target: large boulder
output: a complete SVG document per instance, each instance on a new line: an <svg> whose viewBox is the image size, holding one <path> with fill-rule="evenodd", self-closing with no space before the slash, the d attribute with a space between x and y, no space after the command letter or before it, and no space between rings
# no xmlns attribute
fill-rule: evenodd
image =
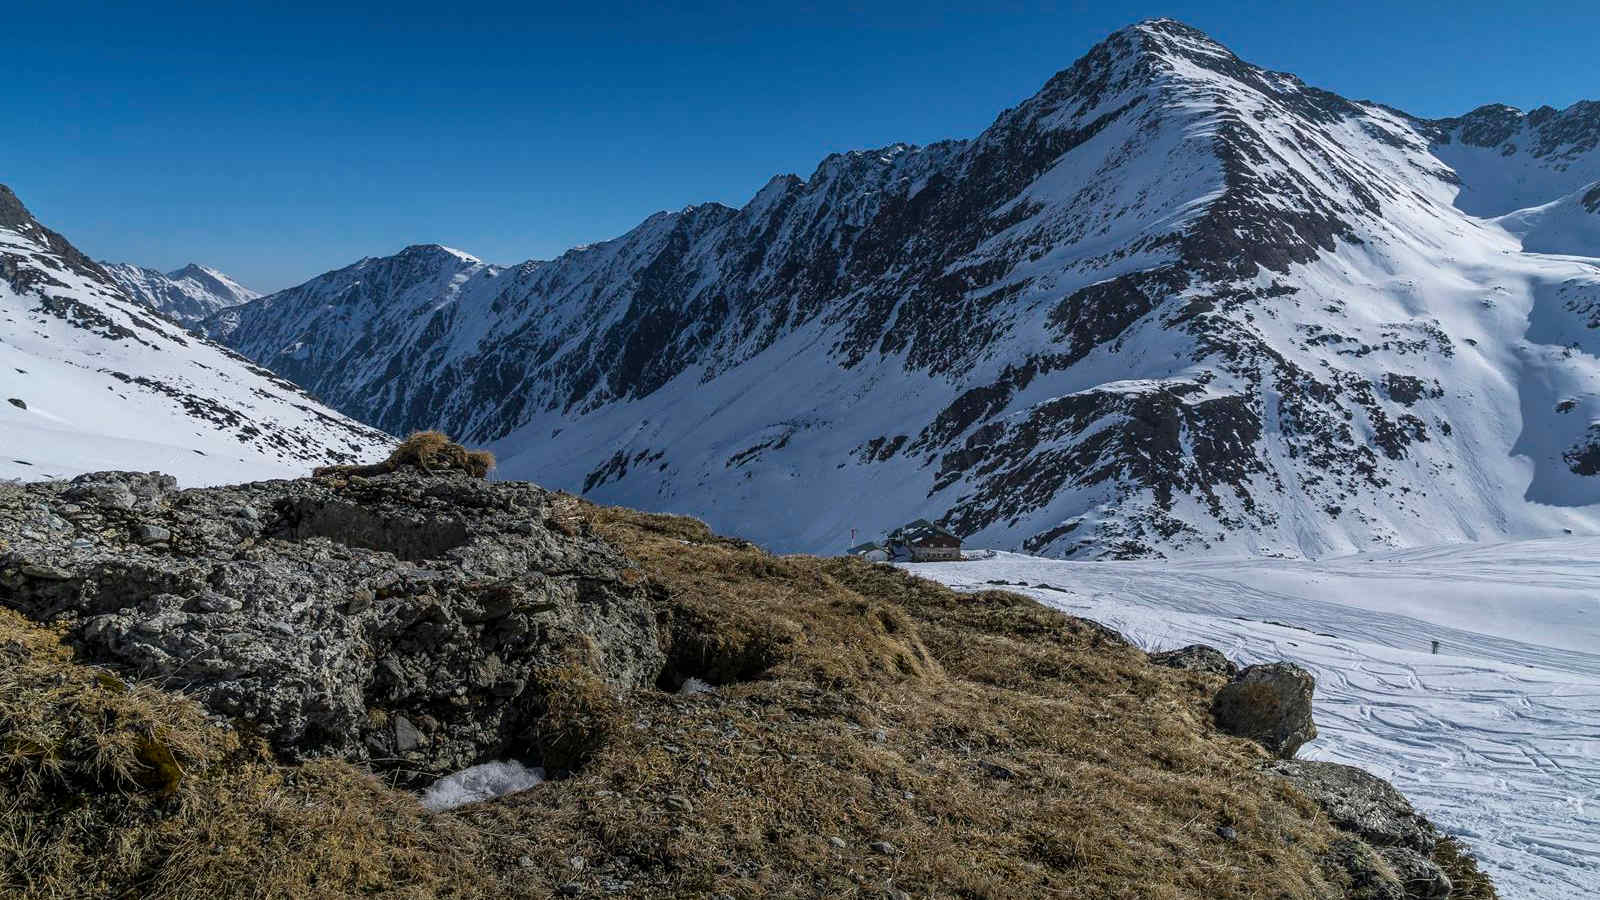
<svg viewBox="0 0 1600 900"><path fill-rule="evenodd" d="M342 476L181 491L167 477L134 473L96 473L67 484L0 485L0 602L35 619L64 622L87 658L185 689L219 715L249 723L285 758L332 755L423 776L509 755L539 760L534 742L552 690L629 689L653 684L665 663L646 587L617 552L580 528L552 520L552 494L527 483L491 483L454 473L432 474L405 467L369 478Z"/></svg>
<svg viewBox="0 0 1600 900"><path fill-rule="evenodd" d="M1303 668L1286 661L1248 667L1218 692L1213 701L1213 713L1219 727L1227 733L1255 740L1280 758L1291 759L1302 745L1316 737L1317 730L1312 718L1312 697L1315 685L1315 678Z"/></svg>

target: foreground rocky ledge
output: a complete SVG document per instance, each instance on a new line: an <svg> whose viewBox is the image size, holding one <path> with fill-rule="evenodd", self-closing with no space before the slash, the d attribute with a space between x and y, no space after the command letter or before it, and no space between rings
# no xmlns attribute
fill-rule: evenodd
<svg viewBox="0 0 1600 900"><path fill-rule="evenodd" d="M472 478L419 476L414 470L368 478L277 481L177 493L172 478L156 475L103 473L16 493L0 510L0 533L10 545L0 579L11 607L38 621L68 621L85 656L198 696L214 713L250 722L285 759L331 756L426 774L448 772L506 752L530 730L548 687L529 677L575 660L609 686L624 690L653 685L664 660L642 584L623 582L625 559L606 544L553 523L552 495L530 484L492 484Z"/></svg>
<svg viewBox="0 0 1600 900"><path fill-rule="evenodd" d="M1309 685L1290 667L1239 670L1204 647L1149 658L1108 630L1000 591L967 596L860 560L775 557L685 519L598 508L535 487L406 468L181 492L162 475L99 472L66 484L0 485L0 757L17 795L0 828L0 891L9 896L666 896L1491 897L1493 888L1389 786L1353 769L1288 759L1312 735ZM430 814L405 790L465 766L504 758L544 767L551 780L501 800Z"/></svg>

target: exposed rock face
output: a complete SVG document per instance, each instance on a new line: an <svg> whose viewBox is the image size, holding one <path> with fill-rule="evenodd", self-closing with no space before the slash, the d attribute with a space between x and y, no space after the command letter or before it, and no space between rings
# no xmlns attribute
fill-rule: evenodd
<svg viewBox="0 0 1600 900"><path fill-rule="evenodd" d="M1291 663L1279 662L1248 667L1219 691L1213 702L1213 712L1220 728L1229 733L1255 740L1282 759L1292 759L1301 745L1316 737L1317 731L1312 718L1312 697L1315 685L1315 678L1304 669Z"/></svg>
<svg viewBox="0 0 1600 900"><path fill-rule="evenodd" d="M1389 783L1358 768L1329 762L1283 760L1270 764L1268 769L1290 781L1299 790L1321 806L1335 826L1354 835L1377 850L1408 898L1435 900L1448 897L1453 889L1449 877L1430 859L1438 839L1433 825L1413 809L1408 800ZM1380 892L1371 896L1388 896Z"/></svg>
<svg viewBox="0 0 1600 900"><path fill-rule="evenodd" d="M1376 845L1406 847L1424 855L1432 854L1437 838L1433 828L1411 805L1401 793L1385 781L1358 768L1337 763L1301 760L1281 760L1268 765L1269 770L1286 778L1322 807L1336 825Z"/></svg>
<svg viewBox="0 0 1600 900"><path fill-rule="evenodd" d="M250 721L285 756L335 755L408 772L456 770L488 758L535 755L528 745L552 685L567 683L540 673L577 670L616 690L653 684L665 663L644 584L625 575L626 560L583 530L549 522L552 494L527 483L490 483L457 475L431 476L409 468L376 477L262 482L225 488L178 491L172 478L153 473L92 473L67 484L0 485L0 599L34 619L66 622L89 658L143 675L161 677L198 697L215 713Z"/></svg>
<svg viewBox="0 0 1600 900"><path fill-rule="evenodd" d="M1231 679L1238 675L1240 668L1218 649L1205 645L1196 644L1174 650L1151 653L1150 660L1153 664L1178 669L1220 675Z"/></svg>
<svg viewBox="0 0 1600 900"><path fill-rule="evenodd" d="M1398 880L1403 886L1407 897L1417 900L1444 900L1450 896L1454 886L1451 880L1439 866L1414 850L1403 847L1384 847L1378 851L1396 875Z"/></svg>

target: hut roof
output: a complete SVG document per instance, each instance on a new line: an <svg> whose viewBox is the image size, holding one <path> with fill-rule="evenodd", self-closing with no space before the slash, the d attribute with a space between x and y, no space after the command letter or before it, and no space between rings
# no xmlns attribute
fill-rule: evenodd
<svg viewBox="0 0 1600 900"><path fill-rule="evenodd" d="M960 538L951 532L925 519L919 519L902 526L890 539L908 544L943 543L960 543Z"/></svg>

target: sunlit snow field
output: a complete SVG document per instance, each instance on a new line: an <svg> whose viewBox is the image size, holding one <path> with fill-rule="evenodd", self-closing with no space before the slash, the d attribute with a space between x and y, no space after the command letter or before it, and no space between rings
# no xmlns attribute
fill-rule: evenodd
<svg viewBox="0 0 1600 900"><path fill-rule="evenodd" d="M1392 781L1444 830L1462 837L1489 869L1507 900L1600 897L1600 538L1578 537L1409 550L1317 561L1260 559L1165 562L1068 562L1003 553L984 561L906 565L906 569L965 591L994 587L995 580L1051 606L1113 626L1146 650L1206 642L1245 663L1291 659L1317 675L1315 716L1321 736L1299 755L1357 765ZM1429 652L1432 639L1442 642L1438 655Z"/></svg>

